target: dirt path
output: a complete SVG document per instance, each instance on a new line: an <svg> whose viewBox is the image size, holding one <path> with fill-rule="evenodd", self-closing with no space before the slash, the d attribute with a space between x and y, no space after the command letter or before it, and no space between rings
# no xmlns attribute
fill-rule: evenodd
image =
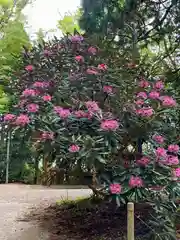
<svg viewBox="0 0 180 240"><path fill-rule="evenodd" d="M0 239L3 240L48 240L48 233L41 230L39 226L33 222L21 221L17 219L22 219L24 214L30 212L31 209L35 207L45 207L52 203L53 203L59 199L70 197L68 198L75 198L81 196L89 195L90 191L86 189L67 189L69 190L61 189L57 189L45 188L41 186L35 186L12 184L7 185L0 185Z"/></svg>

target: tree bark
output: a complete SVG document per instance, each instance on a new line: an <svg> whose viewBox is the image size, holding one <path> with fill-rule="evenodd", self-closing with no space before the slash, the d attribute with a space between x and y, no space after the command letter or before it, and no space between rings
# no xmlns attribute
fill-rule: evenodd
<svg viewBox="0 0 180 240"><path fill-rule="evenodd" d="M36 156L35 161L35 173L34 180L34 184L38 184L38 180L39 170L39 160Z"/></svg>

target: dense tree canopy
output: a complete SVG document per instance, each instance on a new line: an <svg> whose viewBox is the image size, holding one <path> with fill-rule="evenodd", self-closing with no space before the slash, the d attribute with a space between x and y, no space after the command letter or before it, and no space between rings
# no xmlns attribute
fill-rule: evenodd
<svg viewBox="0 0 180 240"><path fill-rule="evenodd" d="M9 4L5 4L2 2L0 6L0 31L1 35L0 48L1 53L0 60L0 66L1 70L0 75L0 112L7 111L9 99L8 91L6 87L11 80L12 75L14 75L14 71L17 71L21 64L21 59L22 45L29 45L29 38L25 30L24 18L22 14L22 11L29 1L25 0L17 0L14 5L11 0Z"/></svg>

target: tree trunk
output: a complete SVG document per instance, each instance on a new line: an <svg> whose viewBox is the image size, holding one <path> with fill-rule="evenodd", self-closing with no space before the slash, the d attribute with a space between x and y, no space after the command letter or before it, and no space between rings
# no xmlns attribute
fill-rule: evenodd
<svg viewBox="0 0 180 240"><path fill-rule="evenodd" d="M35 173L34 180L34 184L38 184L38 180L39 170L39 160L37 156L35 159Z"/></svg>
<svg viewBox="0 0 180 240"><path fill-rule="evenodd" d="M48 178L47 180L48 176L48 155L46 155L45 157L44 155L43 162L43 175L42 184L46 186L47 186L47 182Z"/></svg>

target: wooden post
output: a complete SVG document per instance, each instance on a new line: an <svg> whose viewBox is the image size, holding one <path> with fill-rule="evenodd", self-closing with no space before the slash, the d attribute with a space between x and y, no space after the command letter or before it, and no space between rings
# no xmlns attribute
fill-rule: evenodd
<svg viewBox="0 0 180 240"><path fill-rule="evenodd" d="M127 205L127 240L134 240L134 203L130 202Z"/></svg>

